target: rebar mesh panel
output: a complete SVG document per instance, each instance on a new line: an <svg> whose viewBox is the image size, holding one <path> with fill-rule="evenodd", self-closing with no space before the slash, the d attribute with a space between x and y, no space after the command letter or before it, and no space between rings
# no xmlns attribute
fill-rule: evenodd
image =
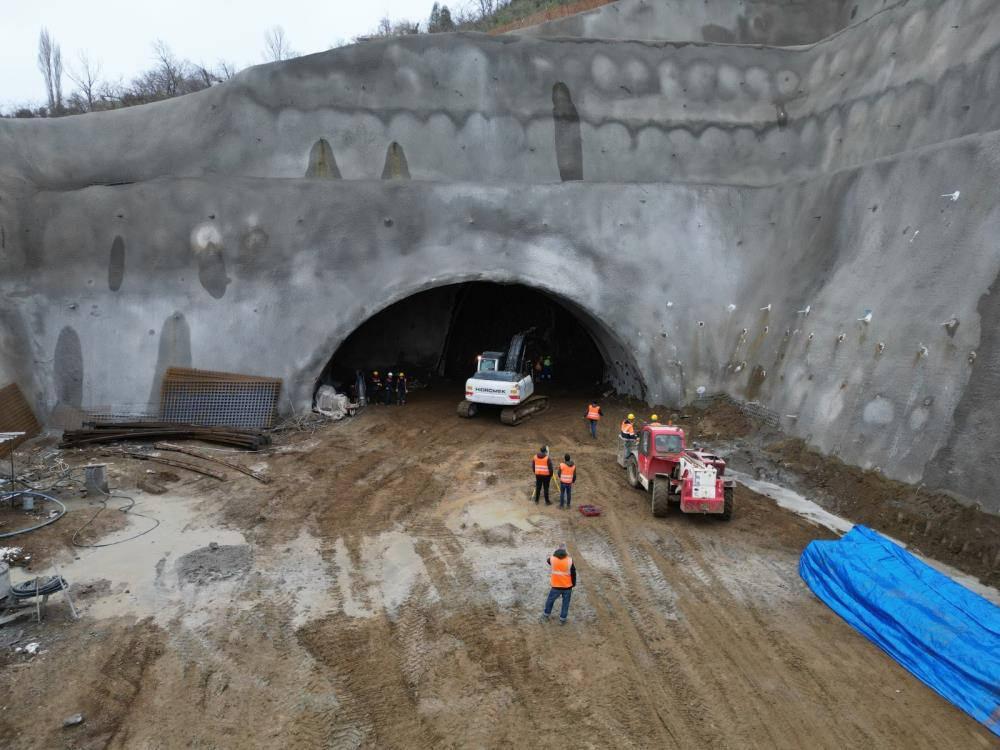
<svg viewBox="0 0 1000 750"><path fill-rule="evenodd" d="M159 419L159 404L116 404L87 407L84 411L84 421L105 424L140 421L155 421Z"/></svg>
<svg viewBox="0 0 1000 750"><path fill-rule="evenodd" d="M230 373L193 370L185 368L169 368L165 375L161 391L161 420L173 422L184 422L198 425L266 429L272 427L283 382L279 379Z"/></svg>
<svg viewBox="0 0 1000 750"><path fill-rule="evenodd" d="M17 384L10 384L0 389L0 432L24 432L25 436L0 444L0 457L7 456L9 452L28 439L40 433L41 427Z"/></svg>

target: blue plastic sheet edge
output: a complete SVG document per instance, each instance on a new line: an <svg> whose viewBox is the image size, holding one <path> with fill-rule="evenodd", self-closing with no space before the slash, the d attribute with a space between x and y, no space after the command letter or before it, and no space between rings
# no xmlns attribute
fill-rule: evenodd
<svg viewBox="0 0 1000 750"><path fill-rule="evenodd" d="M914 557L909 552L869 528L858 526L837 541L812 541L803 552L799 564L799 574L814 593L848 623L932 689L1000 736L1000 608Z"/></svg>

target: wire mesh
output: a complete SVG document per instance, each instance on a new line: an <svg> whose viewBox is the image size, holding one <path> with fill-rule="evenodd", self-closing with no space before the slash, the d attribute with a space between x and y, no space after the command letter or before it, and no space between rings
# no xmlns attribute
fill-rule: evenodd
<svg viewBox="0 0 1000 750"><path fill-rule="evenodd" d="M244 428L269 429L274 422L282 383L281 379L170 367L164 377L161 393L160 414L163 420L210 426L228 426Z"/></svg>

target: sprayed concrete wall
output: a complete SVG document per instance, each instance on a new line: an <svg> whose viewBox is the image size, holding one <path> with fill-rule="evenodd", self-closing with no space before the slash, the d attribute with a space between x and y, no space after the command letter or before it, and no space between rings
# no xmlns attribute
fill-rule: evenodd
<svg viewBox="0 0 1000 750"><path fill-rule="evenodd" d="M596 340L617 388L655 402L682 403L703 389L760 401L783 416L784 427L824 450L900 479L928 482L1000 510L988 489L997 466L1000 306L994 303L1000 264L996 186L1000 180L1000 105L987 94L1000 79L1000 23L985 1L903 3L811 47L790 49L449 36L367 44L252 70L208 92L133 110L40 122L0 122L0 290L0 377L18 381L44 417L57 422L62 409L153 401L165 367L180 365L281 375L296 406L307 405L317 377L340 342L375 312L418 291L469 280L517 282L548 291L575 311ZM783 85L794 95L779 118L772 96ZM739 93L741 80L760 89L754 96Z"/></svg>
<svg viewBox="0 0 1000 750"><path fill-rule="evenodd" d="M185 98L129 110L41 122L7 121L0 128L0 148L18 175L41 188L60 189L148 180L163 176L338 177L350 180L382 177L391 143L397 144L395 163L413 179L488 182L557 182L566 178L618 182L691 182L772 185L834 171L963 136L1000 129L1000 18L991 0L930 1L897 6L812 47L785 49L719 45L534 39L471 35L427 36L357 46L248 70L227 84Z"/></svg>
<svg viewBox="0 0 1000 750"><path fill-rule="evenodd" d="M785 46L809 44L824 39L849 25L866 19L880 10L899 4L899 0L697 0L620 0L591 11L544 23L519 33L548 37L580 37L596 39L665 41L700 41L731 44L755 44Z"/></svg>

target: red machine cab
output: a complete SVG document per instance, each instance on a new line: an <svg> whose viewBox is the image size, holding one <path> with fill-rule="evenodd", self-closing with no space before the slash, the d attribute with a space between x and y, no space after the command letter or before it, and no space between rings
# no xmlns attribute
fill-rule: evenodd
<svg viewBox="0 0 1000 750"><path fill-rule="evenodd" d="M726 462L715 454L700 448L688 448L683 430L674 425L644 425L635 444L626 449L628 453L625 463L628 480L633 487L643 489L650 493L653 516L660 517L667 515L672 504L679 506L681 512L720 515L725 521L731 518L733 510L735 482L724 476Z"/></svg>

